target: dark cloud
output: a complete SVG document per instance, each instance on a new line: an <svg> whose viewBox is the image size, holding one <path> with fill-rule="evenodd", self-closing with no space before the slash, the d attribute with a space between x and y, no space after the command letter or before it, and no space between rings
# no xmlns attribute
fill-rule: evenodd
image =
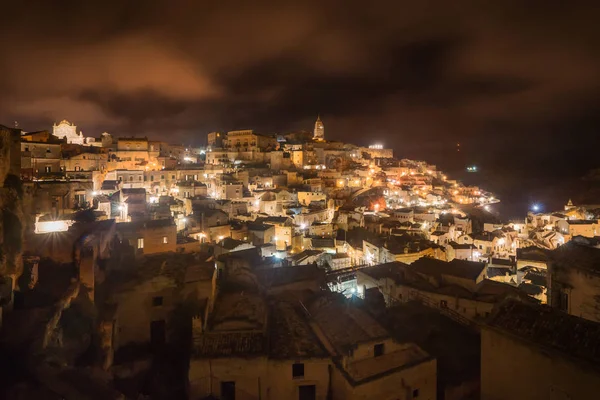
<svg viewBox="0 0 600 400"><path fill-rule="evenodd" d="M317 112L324 118L327 137L364 143L376 139L396 148L400 155L425 158L449 167L475 161L495 167L529 169L538 155L557 160L564 154L571 159L568 169L575 174L593 164L593 148L576 143L595 143L600 124L596 118L600 95L600 56L596 49L600 34L596 24L600 15L598 2L519 1L487 2L476 1L380 2L367 3L295 1L211 2L161 0L149 2L12 2L3 9L4 18L0 31L0 121L7 123L17 120L24 129L48 129L52 122L68 117L88 134L96 135L105 130L117 134L143 134L199 142L208 131L248 128L269 132L311 128ZM465 150L458 158L453 149L459 141Z"/></svg>

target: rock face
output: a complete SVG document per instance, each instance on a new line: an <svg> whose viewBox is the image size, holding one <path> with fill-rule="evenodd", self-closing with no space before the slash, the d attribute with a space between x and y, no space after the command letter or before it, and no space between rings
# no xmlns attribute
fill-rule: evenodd
<svg viewBox="0 0 600 400"><path fill-rule="evenodd" d="M24 218L22 204L23 189L20 178L20 142L21 130L8 128L0 125L0 307L4 308L12 306L13 293L15 283L22 273L23 267L22 255L23 239L23 224Z"/></svg>

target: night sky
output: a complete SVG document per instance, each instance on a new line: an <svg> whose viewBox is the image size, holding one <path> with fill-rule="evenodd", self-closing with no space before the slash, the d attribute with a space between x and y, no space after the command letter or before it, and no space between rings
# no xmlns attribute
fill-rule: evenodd
<svg viewBox="0 0 600 400"><path fill-rule="evenodd" d="M106 131L118 135L146 135L152 138L166 137L184 143L204 144L206 133L214 130L249 129L267 133L312 129L317 114L322 114L327 138L366 144L377 140L395 149L399 156L425 159L453 171L477 162L488 185L500 191L524 190L522 183L551 177L578 178L587 170L600 165L600 1L408 1L381 2L243 1L144 1L102 2L95 6L83 1L10 2L2 7L3 21L0 25L0 123L11 125L17 120L23 130L51 129L51 123L67 118L91 137ZM461 154L455 151L457 141L461 143Z"/></svg>

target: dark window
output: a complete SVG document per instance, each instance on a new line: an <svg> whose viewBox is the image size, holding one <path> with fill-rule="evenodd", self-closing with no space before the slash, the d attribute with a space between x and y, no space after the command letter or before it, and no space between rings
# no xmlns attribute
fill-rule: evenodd
<svg viewBox="0 0 600 400"><path fill-rule="evenodd" d="M165 320L158 320L156 321L151 321L151 343L153 347L161 347L164 345L166 336L166 325Z"/></svg>
<svg viewBox="0 0 600 400"><path fill-rule="evenodd" d="M377 343L374 347L374 357L382 356L384 353L384 344L382 343L378 344Z"/></svg>
<svg viewBox="0 0 600 400"><path fill-rule="evenodd" d="M412 398L418 398L419 396L419 389L414 389L412 393Z"/></svg>
<svg viewBox="0 0 600 400"><path fill-rule="evenodd" d="M293 378L303 378L304 376L304 364L302 363L296 363L292 365L292 374Z"/></svg>
<svg viewBox="0 0 600 400"><path fill-rule="evenodd" d="M560 292L559 296L559 308L560 310L568 312L568 293L562 292Z"/></svg>
<svg viewBox="0 0 600 400"><path fill-rule="evenodd" d="M235 400L235 382L233 381L224 381L226 382L221 382L221 399L226 400Z"/></svg>
<svg viewBox="0 0 600 400"><path fill-rule="evenodd" d="M158 297L153 297L152 302L153 306L162 306L163 304L163 297L161 296L156 296Z"/></svg>

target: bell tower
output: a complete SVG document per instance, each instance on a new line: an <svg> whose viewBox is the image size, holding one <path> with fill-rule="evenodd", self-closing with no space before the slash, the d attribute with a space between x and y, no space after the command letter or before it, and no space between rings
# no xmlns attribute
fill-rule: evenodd
<svg viewBox="0 0 600 400"><path fill-rule="evenodd" d="M320 116L318 116L317 121L316 119L314 130L314 134L313 138L319 140L324 140L324 125L320 118Z"/></svg>

